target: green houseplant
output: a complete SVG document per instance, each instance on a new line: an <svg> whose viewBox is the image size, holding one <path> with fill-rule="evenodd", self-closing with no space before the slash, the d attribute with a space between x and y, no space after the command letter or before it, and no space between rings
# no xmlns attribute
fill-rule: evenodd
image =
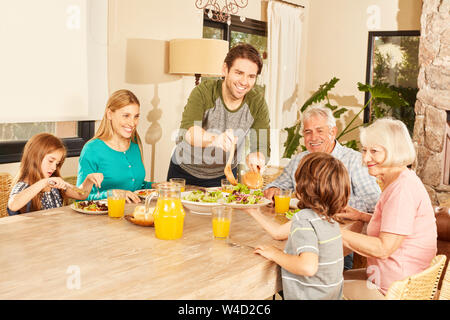
<svg viewBox="0 0 450 320"><path fill-rule="evenodd" d="M366 124L354 125L354 122L364 110L373 101L376 105L383 104L393 109L401 108L410 105L407 101L403 99L399 92L395 91L386 84L382 83L378 83L373 85L369 85L358 82L358 90L362 92L370 92L370 99L359 111L339 134L336 139L344 145L351 148L358 150L358 142L355 140L350 140L343 143L339 140L343 138L342 137L364 125L368 125L379 117L383 117L385 113L375 111L370 122ZM349 109L331 104L328 95L329 91L334 88L339 79L334 76L331 80L321 85L317 91L302 105L300 112L303 113L310 105L326 100L325 106L331 109L335 118L338 119L349 110ZM291 158L297 151L300 145L300 140L303 136L300 134L301 124L298 120L293 127L283 128L287 131L288 136L284 144L285 150L283 156L285 158ZM306 149L303 145L302 150Z"/></svg>

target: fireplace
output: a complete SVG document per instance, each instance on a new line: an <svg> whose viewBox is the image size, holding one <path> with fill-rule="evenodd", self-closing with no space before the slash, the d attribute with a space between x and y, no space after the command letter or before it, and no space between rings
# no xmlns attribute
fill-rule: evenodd
<svg viewBox="0 0 450 320"><path fill-rule="evenodd" d="M419 49L419 61L420 69L418 79L418 85L419 89L415 106L416 119L415 119L413 139L416 147L417 158L413 168L424 184L434 205L445 205L450 206L450 125L450 27L449 21L450 1L423 0L421 23L421 35Z"/></svg>

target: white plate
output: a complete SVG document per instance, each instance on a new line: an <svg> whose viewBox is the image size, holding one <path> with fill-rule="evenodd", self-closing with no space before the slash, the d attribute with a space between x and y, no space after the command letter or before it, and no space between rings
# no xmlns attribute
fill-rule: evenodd
<svg viewBox="0 0 450 320"><path fill-rule="evenodd" d="M231 203L227 203L223 200L225 199L219 199L219 203L224 205L229 206L236 209L251 209L260 207L268 205L268 204L272 202L269 199L263 198L261 202L254 204L243 204Z"/></svg>
<svg viewBox="0 0 450 320"><path fill-rule="evenodd" d="M289 206L289 208L293 209L297 209L298 208L297 205L299 201L297 198L291 198Z"/></svg>
<svg viewBox="0 0 450 320"><path fill-rule="evenodd" d="M100 211L93 211L82 209L75 207L75 203L70 204L70 208L77 212L86 214L95 215L104 215L108 213L108 210ZM95 202L97 202L108 205L107 204L107 200L95 200ZM82 202L88 202L86 201L79 201Z"/></svg>
<svg viewBox="0 0 450 320"><path fill-rule="evenodd" d="M185 196L189 195L189 194L194 191L190 191L186 192L182 192L181 195L181 201L183 205L184 206L188 209L189 209L191 213L206 215L211 215L211 208L215 206L221 205L220 203L216 202L215 203L209 202L196 202L185 200L184 199ZM225 193L221 193L225 196L227 194Z"/></svg>

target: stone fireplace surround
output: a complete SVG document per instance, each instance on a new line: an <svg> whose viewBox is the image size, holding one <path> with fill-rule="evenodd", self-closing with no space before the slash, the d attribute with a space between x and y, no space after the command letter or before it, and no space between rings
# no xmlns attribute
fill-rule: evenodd
<svg viewBox="0 0 450 320"><path fill-rule="evenodd" d="M419 89L415 106L416 117L413 138L417 153L417 158L412 167L424 184L434 205L450 206L450 186L447 178L444 182L444 177L448 177L448 168L445 168L445 157L450 155L448 147L450 100L450 0L423 0L421 20L421 35L419 49L419 61L420 69L418 79L418 85Z"/></svg>

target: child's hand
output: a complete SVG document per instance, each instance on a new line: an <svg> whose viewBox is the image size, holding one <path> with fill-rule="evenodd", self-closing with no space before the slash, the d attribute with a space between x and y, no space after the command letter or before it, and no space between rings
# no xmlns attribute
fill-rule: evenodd
<svg viewBox="0 0 450 320"><path fill-rule="evenodd" d="M92 173L88 175L87 176L85 180L85 181L89 181L93 183L93 184L97 186L97 188L101 188L101 184L104 178L103 174L101 173Z"/></svg>
<svg viewBox="0 0 450 320"><path fill-rule="evenodd" d="M255 249L255 253L259 254L263 256L269 260L274 261L274 258L275 256L280 250L272 246L258 245Z"/></svg>
<svg viewBox="0 0 450 320"><path fill-rule="evenodd" d="M51 188L55 188L65 190L67 189L67 184L62 178L58 177L52 177L48 178L48 184Z"/></svg>

